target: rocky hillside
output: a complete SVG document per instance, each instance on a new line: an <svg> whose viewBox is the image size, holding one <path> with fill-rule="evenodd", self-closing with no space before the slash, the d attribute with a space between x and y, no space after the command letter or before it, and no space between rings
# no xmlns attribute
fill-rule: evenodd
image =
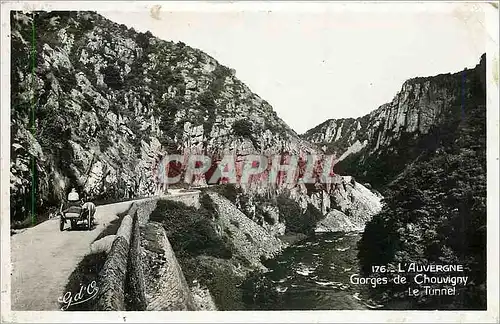
<svg viewBox="0 0 500 324"><path fill-rule="evenodd" d="M309 151L312 147L304 141L277 116L270 105L237 79L235 71L221 64L208 55L181 42L177 43L161 40L148 33L139 33L122 25L116 24L93 12L45 12L31 13L11 12L12 39L11 148L11 214L14 220L23 220L30 213L60 200L70 187L75 187L93 198L121 199L136 195L149 195L155 192L152 169L156 158L162 151L181 153L192 152L214 154L226 153L247 154L251 152L268 153ZM32 196L37 197L37 201L31 201Z"/></svg>
<svg viewBox="0 0 500 324"><path fill-rule="evenodd" d="M327 152L337 154L339 162L337 168L338 172L355 175L357 179L369 182L378 188L386 184L426 150L433 150L447 145L454 140L454 133L460 121L470 108L484 103L483 87L485 79L485 54L479 64L473 69L467 69L458 73L416 78L407 80L391 102L383 105L369 114L356 119L331 119L306 132L302 137L323 147Z"/></svg>

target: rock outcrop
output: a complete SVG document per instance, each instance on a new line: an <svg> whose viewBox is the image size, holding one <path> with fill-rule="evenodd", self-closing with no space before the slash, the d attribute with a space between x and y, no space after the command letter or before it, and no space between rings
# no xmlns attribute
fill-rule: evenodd
<svg viewBox="0 0 500 324"><path fill-rule="evenodd" d="M324 219L319 222L316 226L315 232L319 233L326 232L340 232L359 231L364 227L353 223L348 216L340 211L334 209L328 213Z"/></svg>
<svg viewBox="0 0 500 324"><path fill-rule="evenodd" d="M381 211L383 205L381 196L373 192L361 184L356 182L351 176L342 176L339 185L334 186L331 195L331 203L326 214L325 218L318 222L316 228L316 232L358 231L362 231L366 223L375 215Z"/></svg>
<svg viewBox="0 0 500 324"><path fill-rule="evenodd" d="M230 233L231 238L235 251L246 259L252 267L256 268L265 269L261 262L261 258L270 259L276 256L286 245L273 235L250 219L238 209L230 201L218 194L213 192L208 192L209 195L217 209L218 217L217 222L220 227L220 231Z"/></svg>
<svg viewBox="0 0 500 324"><path fill-rule="evenodd" d="M348 216L353 223L362 228L367 221L371 219L372 216L380 212L382 205L382 198L361 184L354 181L351 176L343 176L341 185L338 190L334 190L333 195L332 193L334 203L336 208Z"/></svg>

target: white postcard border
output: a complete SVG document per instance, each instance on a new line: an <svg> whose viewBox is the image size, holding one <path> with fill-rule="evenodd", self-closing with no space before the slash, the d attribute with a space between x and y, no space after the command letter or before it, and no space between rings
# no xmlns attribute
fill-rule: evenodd
<svg viewBox="0 0 500 324"><path fill-rule="evenodd" d="M59 1L24 1L22 2L2 2L1 13L1 117L1 191L1 284L1 320L7 322L123 322L177 323L182 322L202 323L217 322L243 323L270 322L288 322L292 323L313 322L321 323L341 321L346 322L439 322L443 321L464 322L498 322L499 310L499 202L499 123L498 66L499 62L498 9L485 2L466 3L457 1L456 6L466 6L477 5L484 11L487 46L487 196L488 223L487 228L488 271L487 276L487 311L286 311L276 311L158 312L79 312L45 311L41 312L21 311L10 311L10 274L11 270L10 255L10 186L9 182L10 168L10 25L9 10L90 10L97 11L118 10L122 11L149 10L152 6L160 4L165 11L212 11L255 10L318 11L328 10L335 11L349 10L353 11L434 10L449 10L449 6L442 2L410 3L395 2L382 4L354 2L253 2L222 3L169 1L143 2L121 1L119 7L115 1L75 1L71 2Z"/></svg>

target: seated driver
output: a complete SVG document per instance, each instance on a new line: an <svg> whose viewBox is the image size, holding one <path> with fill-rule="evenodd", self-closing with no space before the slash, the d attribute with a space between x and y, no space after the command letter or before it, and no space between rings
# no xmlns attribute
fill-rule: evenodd
<svg viewBox="0 0 500 324"><path fill-rule="evenodd" d="M68 201L75 201L79 200L79 195L75 188L72 188L70 193L68 195Z"/></svg>

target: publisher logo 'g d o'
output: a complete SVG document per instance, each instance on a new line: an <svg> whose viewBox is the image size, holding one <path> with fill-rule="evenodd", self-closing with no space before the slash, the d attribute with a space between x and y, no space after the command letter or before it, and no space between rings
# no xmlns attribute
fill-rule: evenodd
<svg viewBox="0 0 500 324"><path fill-rule="evenodd" d="M72 305L81 304L90 300L96 296L99 289L98 289L96 281L93 281L85 286L81 284L79 291L74 294L71 292L67 292L62 296L58 298L59 303L62 304L61 310L66 310Z"/></svg>

